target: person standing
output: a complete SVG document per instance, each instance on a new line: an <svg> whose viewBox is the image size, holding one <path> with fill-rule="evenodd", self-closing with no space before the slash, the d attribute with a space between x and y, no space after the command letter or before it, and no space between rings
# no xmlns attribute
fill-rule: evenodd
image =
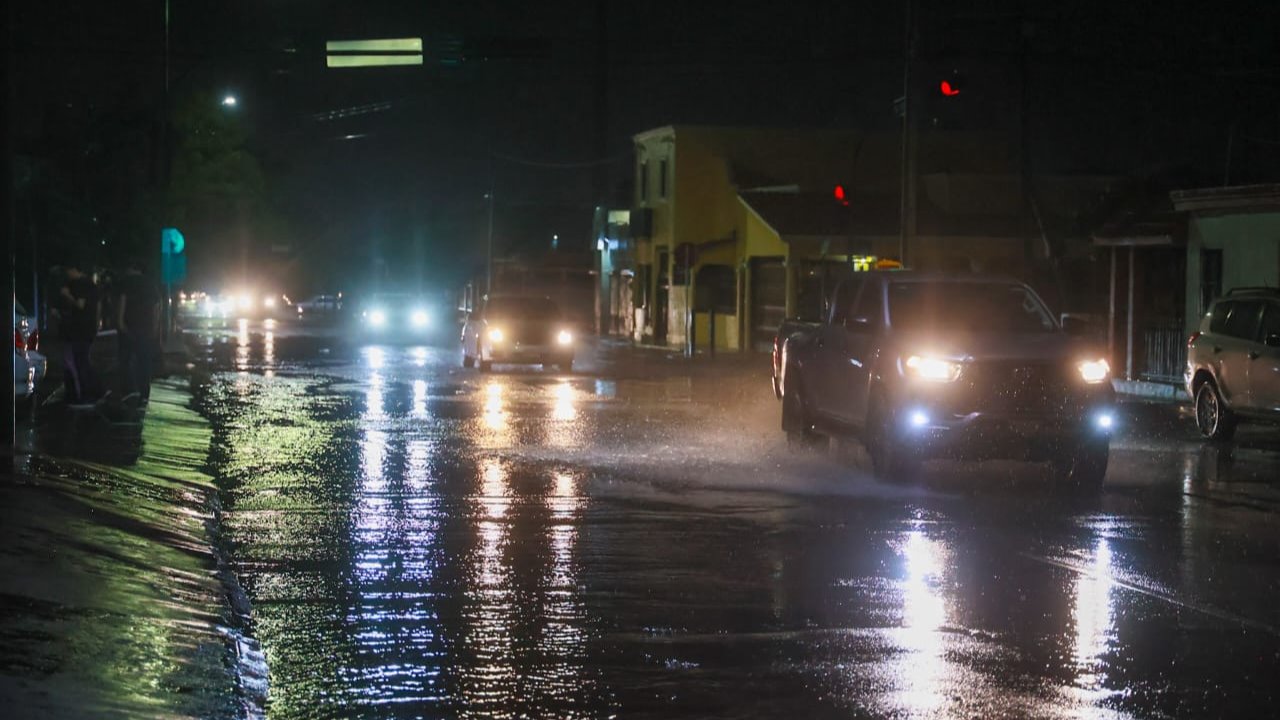
<svg viewBox="0 0 1280 720"><path fill-rule="evenodd" d="M117 326L120 339L120 363L126 403L132 400L145 404L149 399L153 360L159 325L159 295L155 283L145 275L139 262L131 261L121 283L121 290L117 303Z"/></svg>
<svg viewBox="0 0 1280 720"><path fill-rule="evenodd" d="M97 289L92 277L85 273L77 265L70 265L65 270L65 279L59 291L56 305L60 322L60 335L64 344L63 361L65 396L67 403L74 406L92 404L99 399L101 390L90 362L90 351L98 331L100 320L100 307Z"/></svg>

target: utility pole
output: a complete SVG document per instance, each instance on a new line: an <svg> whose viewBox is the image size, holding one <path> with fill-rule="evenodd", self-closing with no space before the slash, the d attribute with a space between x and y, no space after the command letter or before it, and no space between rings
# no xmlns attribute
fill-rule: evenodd
<svg viewBox="0 0 1280 720"><path fill-rule="evenodd" d="M900 216L899 259L904 267L909 266L908 254L916 233L916 155L913 110L912 72L915 49L914 17L916 0L907 0L905 11L903 89L902 104Z"/></svg>
<svg viewBox="0 0 1280 720"><path fill-rule="evenodd" d="M4 186L3 211L3 231L5 235L6 263L4 268L0 291L10 302L11 312L6 315L10 322L11 335L15 330L14 315L15 289L14 272L15 258L14 247L16 242L15 199L16 188L13 181L12 160L15 147L12 115L17 109L15 83L17 75L14 69L16 54L14 50L14 4L9 4L6 11L7 21L5 31L4 72L7 100L3 114L3 129L5 148L3 163L0 163ZM11 388L10 393L6 394L6 403L0 411L0 430L8 447L13 449L16 439L15 432L16 420L15 416L16 400L15 390ZM9 374L12 374L14 359L12 353L4 353L9 364Z"/></svg>
<svg viewBox="0 0 1280 720"><path fill-rule="evenodd" d="M488 209L486 255L486 272L485 293L486 297L492 293L493 271L493 244L495 175L493 159L490 157L490 179L489 190L486 196L488 200Z"/></svg>
<svg viewBox="0 0 1280 720"><path fill-rule="evenodd" d="M163 87L161 110L160 153L160 183L162 190L161 196L163 204L161 230L169 225L171 174L171 104L170 87L171 83L170 50L170 0L164 0ZM161 336L162 342L167 342L171 334L171 328L173 321L172 296L172 287L166 277L163 305Z"/></svg>

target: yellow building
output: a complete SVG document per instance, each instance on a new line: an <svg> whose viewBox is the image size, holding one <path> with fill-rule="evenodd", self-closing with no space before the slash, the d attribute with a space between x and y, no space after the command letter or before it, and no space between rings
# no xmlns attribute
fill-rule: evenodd
<svg viewBox="0 0 1280 720"><path fill-rule="evenodd" d="M625 324L637 340L684 348L691 338L696 346L732 350L767 347L779 322L787 316L814 316L821 311L823 296L841 273L862 269L877 258L899 258L899 147L897 134L868 134L857 131L668 126L635 135L635 194L629 221L632 241L627 257L634 270L627 293L634 316ZM926 137L920 144L918 234L907 251L912 267L956 267L1017 273L1047 251L1047 243L1033 242L1050 218L1073 216L1083 199L1104 180L1097 178L1043 178L1043 214L1038 220L1028 211L1012 157L1000 143L968 135L961 138L939 134Z"/></svg>

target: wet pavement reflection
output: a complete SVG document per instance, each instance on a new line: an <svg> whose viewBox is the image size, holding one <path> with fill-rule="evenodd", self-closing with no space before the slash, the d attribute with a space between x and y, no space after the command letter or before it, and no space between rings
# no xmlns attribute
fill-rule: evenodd
<svg viewBox="0 0 1280 720"><path fill-rule="evenodd" d="M1280 585L1280 447L1265 432L1249 435L1233 450L1201 446L1168 408L1130 408L1105 491L1090 498L1051 491L1043 468L1003 464L930 467L923 485L874 483L857 457L788 454L781 440L765 370L734 358L693 368L659 354L606 344L585 350L574 375L515 367L488 374L462 369L452 348L354 345L288 328L248 325L196 339L219 369L202 403L216 424L215 465L227 499L228 535L271 667L272 717L599 717L603 716L770 717L1050 717L1246 715L1268 712L1280 666L1280 610L1271 599Z"/></svg>

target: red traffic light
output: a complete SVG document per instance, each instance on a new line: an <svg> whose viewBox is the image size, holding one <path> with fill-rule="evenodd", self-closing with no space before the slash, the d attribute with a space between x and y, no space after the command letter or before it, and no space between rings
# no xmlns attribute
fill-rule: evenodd
<svg viewBox="0 0 1280 720"><path fill-rule="evenodd" d="M849 204L843 185L835 185L833 192L834 197L841 205L848 206Z"/></svg>
<svg viewBox="0 0 1280 720"><path fill-rule="evenodd" d="M960 94L961 90L958 84L954 84L949 80L942 80L940 83L940 91L942 95L950 97L956 96Z"/></svg>

